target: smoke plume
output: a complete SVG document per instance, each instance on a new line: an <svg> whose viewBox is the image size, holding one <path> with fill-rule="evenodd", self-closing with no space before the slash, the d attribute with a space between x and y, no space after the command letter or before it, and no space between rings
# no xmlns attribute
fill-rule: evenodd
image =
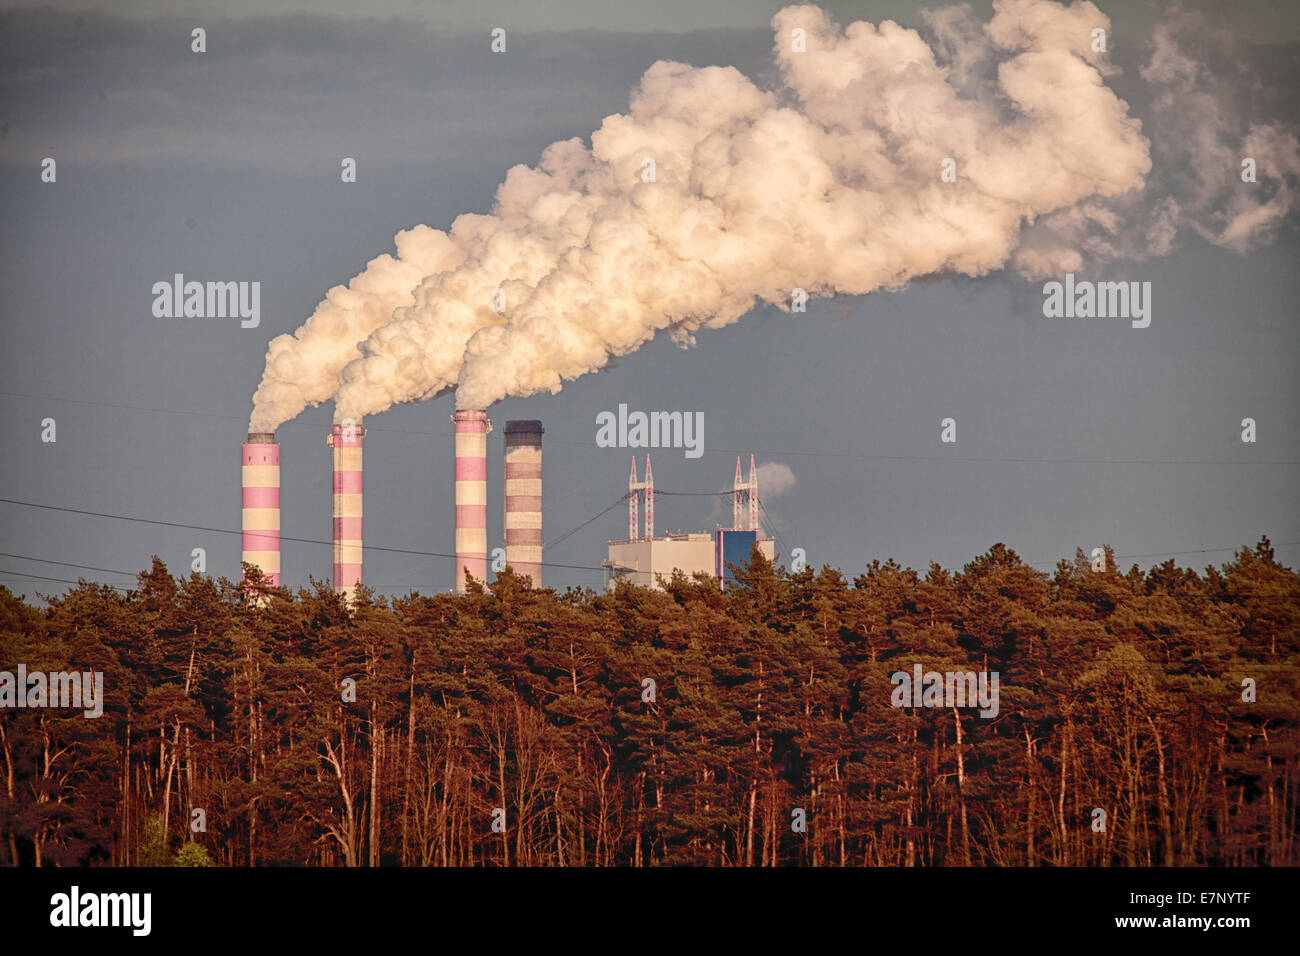
<svg viewBox="0 0 1300 956"><path fill-rule="evenodd" d="M491 214L459 216L448 233L414 229L396 258L378 258L345 289L337 287L300 331L273 340L253 420L268 426L336 393L335 419L357 419L455 387L459 408L484 408L505 397L552 391L665 333L685 347L700 329L727 326L762 302L789 310L796 289L815 297L898 289L917 277L949 273L977 276L1012 265L1027 276L1052 275L1117 256L1168 252L1179 229L1194 223L1213 241L1237 248L1274 226L1291 205L1297 154L1294 137L1275 126L1231 131L1231 117L1196 109L1197 135L1216 150L1196 157L1201 168L1168 193L1147 189L1153 145L1106 79L1119 74L1107 53L1094 50L1096 29L1110 33L1109 19L1090 2L995 0L993 19L981 26L965 5L926 15L929 40L890 21L837 26L814 5L784 8L772 20L779 88L762 90L734 68L656 62L633 92L627 113L608 116L587 144L575 138L550 145L536 168L514 166L498 190ZM1142 75L1158 105L1204 85L1171 31L1163 32ZM1222 196L1224 173L1207 169L1247 138L1274 159L1259 174L1283 178L1257 193ZM955 182L940 176L950 159Z"/></svg>
<svg viewBox="0 0 1300 956"><path fill-rule="evenodd" d="M1144 132L1150 139L1153 162L1158 172L1144 189L1109 198L1095 197L1042 218L1027 228L1012 262L1028 278L1047 278L1117 260L1138 261L1171 253L1180 234L1190 234L1240 254L1273 238L1295 206L1300 179L1300 139L1282 124L1254 118L1260 115L1295 115L1295 105L1282 103L1292 70L1282 66L1275 84L1267 76L1272 53L1261 48L1252 49L1230 29L1214 23L1202 12L1177 11L1154 29L1146 60L1137 71L1144 85L1146 121ZM1242 162L1249 157L1256 165L1255 182L1244 182Z"/></svg>
<svg viewBox="0 0 1300 956"><path fill-rule="evenodd" d="M761 497L767 501L787 492L796 485L796 478L793 472L787 465L777 462L763 462L758 465L758 481Z"/></svg>
<svg viewBox="0 0 1300 956"><path fill-rule="evenodd" d="M308 407L336 397L339 375L347 363L360 355L356 343L391 321L395 310L412 302L412 289L427 274L457 267L465 254L444 232L420 225L396 235L397 258L386 254L373 259L347 286L334 286L305 323L293 334L279 335L269 343L264 374L253 399L254 408L249 424L249 432L270 432Z"/></svg>

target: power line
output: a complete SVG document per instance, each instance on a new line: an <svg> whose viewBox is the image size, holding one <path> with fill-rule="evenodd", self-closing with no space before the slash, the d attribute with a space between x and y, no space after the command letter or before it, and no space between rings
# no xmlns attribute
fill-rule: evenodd
<svg viewBox="0 0 1300 956"><path fill-rule="evenodd" d="M60 506L54 506L8 498L0 498L1 503L54 511L213 533L242 535L242 531L86 510ZM1161 552L1120 554L1114 555L1114 559L1125 559L1176 556L1241 550L1243 545ZM434 552L369 545L363 545L364 550L428 557L455 558L453 553ZM133 576L132 572L33 558L24 555L2 554L19 559ZM628 495L624 494L611 505L545 547L552 547L625 501ZM580 570L603 571L604 567L542 562L543 566ZM280 541L332 546L334 541L281 536ZM731 492L697 493L662 492L671 495L698 495L731 494ZM1287 547L1300 545L1299 541L1271 542L1272 547ZM1022 563L1035 566L1058 563L1039 561ZM760 499L760 507L767 513Z"/></svg>
<svg viewBox="0 0 1300 956"><path fill-rule="evenodd" d="M1190 550L1158 552L1139 554L1118 554L1113 556L1115 560L1210 553L1241 550L1242 546L1231 546L1231 547L1197 549ZM138 573L129 572L116 569L109 569L36 558L24 555L0 553L0 556L68 567L112 573L135 577ZM0 568L0 580L15 580L11 578L4 578L3 575L14 575L24 578L73 585L82 584L81 579L77 581ZM388 588L402 588L414 591L422 585L410 584L370 584L369 586L377 589ZM89 581L94 583L122 591L129 592L133 589L126 586L103 582ZM1270 542L1271 547L1288 547L1300 545L1300 540L1284 542ZM1059 559L1054 562L1021 562L1028 566L1037 567L1050 564L1054 566L1067 559ZM587 570L604 570L604 568L597 568L567 565L550 565L548 566ZM784 544L773 528L775 538L784 548ZM621 503L620 500L609 507L606 512ZM85 512L75 512L97 515L99 513ZM48 507L46 506L32 505L36 507ZM8 499L0 500L11 503ZM333 543L331 542L315 542L319 543ZM394 549L378 549L382 550L396 550ZM128 518L122 520L134 520ZM137 519L143 521L148 519Z"/></svg>
<svg viewBox="0 0 1300 956"><path fill-rule="evenodd" d="M1142 554L1135 554L1115 555L1116 558L1123 558L1127 559L1186 555L1191 554L1241 550L1245 545L1219 548L1199 549L1180 551L1159 552ZM1300 541L1269 543L1273 547L1283 547L1300 545Z"/></svg>
<svg viewBox="0 0 1300 956"><path fill-rule="evenodd" d="M1178 556L1193 554L1218 553L1227 551L1234 552L1244 549L1250 550L1248 546L1240 545L1226 547L1197 549L1178 551L1170 551L1136 554L1119 554L1113 555L1114 560ZM1038 561L1034 562L1022 562L1031 566L1044 566L1049 564L1054 567L1062 561L1069 561L1063 558L1053 562ZM1300 545L1300 541L1293 541L1289 542L1270 542L1271 547L1286 547Z"/></svg>
<svg viewBox="0 0 1300 956"><path fill-rule="evenodd" d="M242 535L242 531L135 517L59 506L54 506L0 497L0 503L4 503L40 509L184 529L223 534ZM456 558L456 554L366 545L362 545L365 551L371 551L431 557ZM281 536L280 541L332 546L334 541ZM540 562L543 566L581 570L602 571L603 567Z"/></svg>
<svg viewBox="0 0 1300 956"><path fill-rule="evenodd" d="M1060 459L948 456L870 455L841 452L809 452L782 450L763 450L756 453L772 456L841 458L855 460L1069 464L1115 464L1300 465L1300 460L1087 459L1082 458ZM48 396L0 390L2 396L157 413L245 421L244 417L214 412L162 408ZM4 503L92 516L223 534L240 534L240 531L46 505L9 499L0 499ZM1236 551L1238 547L1226 547L1137 554L1115 555L1116 560ZM627 500L625 493L612 504L545 546L544 551L556 546ZM428 557L455 558L454 554L364 545L362 550ZM443 438L452 436L453 432L368 426L368 431L410 434ZM131 576L131 572L31 558L19 555L3 555L37 562ZM656 489L663 496L723 497L734 493L726 490L715 492L681 492ZM546 567L598 571L605 570L600 567L541 562ZM283 541L332 546L331 540L282 537ZM591 447L597 447L595 442L558 439L552 438L551 443ZM283 425L328 429L328 425L290 420ZM710 453L735 454L737 449L709 449ZM1059 562L1025 562L1031 566L1053 565ZM773 535L784 550L785 544L772 526ZM770 523L770 514L760 499L759 504ZM1281 542L1276 547L1294 546L1300 542ZM55 578L42 578L60 583L77 583Z"/></svg>
<svg viewBox="0 0 1300 956"><path fill-rule="evenodd" d="M0 575L15 575L24 578L31 578L44 581L76 585L82 583L79 581L74 581L66 579L62 579L0 568ZM129 591L130 589L124 586L91 581L90 583L102 584L104 586L120 590L125 590Z"/></svg>
<svg viewBox="0 0 1300 956"><path fill-rule="evenodd" d="M607 513L620 505L628 499L628 494L625 493L609 506L574 528L542 547L544 551L558 545L578 531L590 524ZM562 565L552 565L558 567L562 567Z"/></svg>
<svg viewBox="0 0 1300 956"><path fill-rule="evenodd" d="M135 578L138 572L131 572L114 569L101 568L92 566L41 559L26 555L4 553L0 552L0 557L6 557L29 561L37 563L59 565L59 566L117 574Z"/></svg>
<svg viewBox="0 0 1300 956"><path fill-rule="evenodd" d="M0 498L1 503L51 511L63 511L69 514L92 516L142 524L158 524L162 527L211 532L215 535L242 535L243 531L233 531L229 528L213 528L206 525L169 522L155 518L136 518L132 515L116 515L103 511L90 511L20 500L16 498ZM1240 550L1245 545L1230 545L1223 548L1199 548L1181 551L1150 551L1144 554L1115 554L1114 558L1161 558L1169 555L1204 554ZM423 551L404 548L385 548L379 545L362 545L365 551L383 551L390 554L412 554L422 558L455 558L456 554L449 554L444 551ZM624 494L611 505L545 547L550 548L626 501L628 496ZM543 567L561 567L579 571L604 571L603 567L592 566L588 564L563 564L552 562L541 562ZM324 541L319 538L282 536L278 540L313 545L333 545L334 541ZM65 564L69 567L81 567L97 571L108 571L114 574L131 574L114 568L92 568L86 564ZM1300 541L1269 542L1276 548L1290 548L1300 545ZM663 492L663 494L731 494L731 492ZM1031 566L1058 563L1043 561L1027 562ZM24 559L26 555L7 555ZM38 557L29 561L41 561ZM58 564L63 562L40 562Z"/></svg>
<svg viewBox="0 0 1300 956"><path fill-rule="evenodd" d="M758 503L760 509L767 520L767 525L770 529L773 537L781 549L782 553L788 555L792 553L785 543L776 527L776 523L760 497Z"/></svg>

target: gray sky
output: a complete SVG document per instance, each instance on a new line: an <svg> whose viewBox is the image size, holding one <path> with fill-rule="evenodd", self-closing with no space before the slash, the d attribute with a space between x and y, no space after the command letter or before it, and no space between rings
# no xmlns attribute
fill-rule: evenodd
<svg viewBox="0 0 1300 956"><path fill-rule="evenodd" d="M369 4L360 18L355 4L233 3L207 22L208 54L190 53L191 4L125 4L108 17L79 2L17 11L0 2L0 386L8 453L0 456L0 496L33 503L239 531L239 448L269 338L297 327L327 291L391 246L395 231L421 222L444 229L459 212L486 212L504 172L558 139L591 134L656 59L733 65L761 82L769 72L771 3ZM853 575L874 558L957 567L1001 540L1041 567L1104 543L1146 567L1168 555L1199 569L1267 533L1292 567L1300 553L1296 233L1292 222L1273 243L1241 256L1185 235L1167 257L1111 264L1102 278L1151 281L1155 293L1152 325L1043 318L1040 288L1011 271L917 283L900 292L810 303L805 316L763 308L685 351L660 340L551 396L507 400L489 411L489 542L501 542L501 432L510 417L545 421L545 538L552 539L582 523L625 491L630 451L595 447L595 414L607 409L703 411L706 454L688 461L679 450L653 453L659 490L709 492L730 484L736 453L789 465L798 483L766 504L784 544ZM188 572L191 548L206 548L210 573L238 576L240 536L0 504L0 553L0 584L28 593L63 589L13 572L130 584L131 578L34 560L138 572L156 552L176 572ZM451 397L395 409L366 423L366 544L444 554L453 551ZM319 407L281 428L284 536L330 539L329 407ZM260 280L263 323L152 317L150 286L179 272L198 280ZM1264 2L1237 9L1245 36L1275 41L1250 62L1264 86L1295 89L1296 9ZM365 578L387 592L451 587L453 560L368 551ZM546 553L547 562L598 569L607 539L625 535L625 512L618 508ZM725 516L707 498L657 498L658 528L700 531ZM284 582L295 586L330 575L330 546L284 542ZM829 4L841 23L856 15L920 23L910 4ZM1135 45L1160 8L1102 6ZM600 584L600 570L549 567L548 585ZM511 30L507 56L487 53L488 27ZM358 158L359 182L339 182L340 157ZM58 159L58 183L40 182L42 157ZM957 444L940 443L940 420L957 418ZM1244 416L1258 421L1258 443L1239 441ZM57 420L57 443L41 442L41 419Z"/></svg>
<svg viewBox="0 0 1300 956"><path fill-rule="evenodd" d="M660 0L654 3L611 2L604 0L370 0L362 5L352 0L220 0L46 0L42 8L81 13L111 11L114 16L131 19L190 18L198 25L210 20L262 20L270 16L320 15L345 21L400 20L446 33L482 31L485 27L500 26L527 31L605 31L663 33L685 33L708 29L765 28L775 12L788 4L780 0ZM1284 42L1300 38L1300 16L1291 0L1255 0L1232 4L1235 29L1247 38L1259 42ZM918 4L910 0L825 0L821 5L841 23L864 19L877 23L887 18L914 27L918 8L948 4ZM1135 0L1100 5L1120 30L1144 30L1167 4ZM1183 0L1183 9L1211 10L1224 5L1218 0ZM992 7L992 0L973 0L968 4L985 20ZM0 0L0 9L33 7L29 1Z"/></svg>

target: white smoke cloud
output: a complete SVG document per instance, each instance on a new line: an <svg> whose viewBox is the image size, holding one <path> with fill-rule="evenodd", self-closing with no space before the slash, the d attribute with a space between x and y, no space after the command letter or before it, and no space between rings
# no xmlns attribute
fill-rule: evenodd
<svg viewBox="0 0 1300 956"><path fill-rule="evenodd" d="M793 472L787 465L777 462L762 462L757 464L759 496L762 500L767 501L784 494L796 485L796 477ZM719 487L719 495L733 492L732 483ZM742 470L742 479L748 481L749 475L746 465ZM730 507L729 500L725 506Z"/></svg>
<svg viewBox="0 0 1300 956"><path fill-rule="evenodd" d="M339 377L336 419L361 417L383 411L396 402L425 400L457 382L467 341L478 331L505 322L505 317L494 309L493 297L499 288L507 310L533 296L536 285L559 268L559 258L589 242L593 222L607 189L608 170L595 163L577 139L552 144L544 153L539 168L515 166L498 189L492 215L464 215L457 218L450 233L464 257L455 269L427 274L414 290L411 303L395 310L391 322L373 331Z"/></svg>
<svg viewBox="0 0 1300 956"><path fill-rule="evenodd" d="M1171 253L1180 233L1192 233L1209 242L1240 253L1272 239L1288 215L1296 208L1300 176L1300 138L1280 124L1251 120L1266 104L1269 97L1252 65L1259 60L1232 31L1214 26L1200 12L1179 12L1156 26L1147 62L1138 71L1151 97L1146 133L1151 137L1153 158L1159 171L1142 190L1110 199L1096 198L1047 216L1025 230L1013 262L1030 278L1045 278L1118 259L1138 261ZM1243 183L1241 161L1248 156L1256 161L1256 183Z"/></svg>
<svg viewBox="0 0 1300 956"><path fill-rule="evenodd" d="M482 328L469 340L456 394L459 407L482 408L506 396L549 391L639 347L664 330L688 344L697 330L734 323L760 300L783 307L796 286L816 295L859 294L900 287L915 277L949 271L976 276L1004 266L1017 247L1022 223L1093 197L1115 196L1141 187L1151 162L1138 124L1102 79L1104 56L1091 50L1091 31L1110 22L1091 2L1064 7L1044 0L1002 0L984 34L1002 58L997 70L998 91L1011 109L962 94L973 83L967 60L951 71L917 33L889 21L840 29L816 6L787 7L774 17L775 54L786 89L779 94L761 91L735 70L656 63L633 96L628 114L609 117L592 139L591 159L610 174L591 183L604 189L583 245L571 249L502 323ZM941 162L948 156L957 161L957 183L940 181ZM657 181L642 183L639 173L645 156L656 161ZM806 34L807 53L794 50L794 30ZM960 44L959 24L944 33L946 44Z"/></svg>
<svg viewBox="0 0 1300 956"><path fill-rule="evenodd" d="M1169 29L1157 34L1143 78L1152 88L1172 159L1190 170L1180 188L1157 193L1145 188L1153 160L1141 125L1106 83L1119 70L1092 48L1093 29L1111 30L1108 18L1086 0L1064 6L1047 0L995 0L993 20L982 26L965 5L925 15L931 41L890 21L838 27L814 5L784 8L772 20L781 87L764 91L734 69L658 62L646 72L625 113L607 117L586 145L576 138L551 145L537 166L510 169L490 215L462 215L422 259L380 257L345 290L336 288L299 333L273 340L253 421L275 424L336 392L335 419L359 418L456 388L458 408L484 408L506 396L551 392L666 333L685 347L700 329L728 326L762 301L786 309L795 287L820 297L900 288L916 277L953 273L977 276L1012 265L1031 278L1077 270L1086 262L1165 253L1188 226L1233 249L1273 230L1291 208L1300 150L1280 126L1255 125L1228 135L1240 114L1215 106L1212 84ZM1276 178L1255 194L1226 191L1221 163L1241 143L1259 150L1261 175ZM941 181L941 162L956 161L957 182ZM806 52L794 51L794 30L806 35ZM654 182L643 180L646 159L654 161ZM495 291L505 294L502 313L492 308Z"/></svg>
<svg viewBox="0 0 1300 956"><path fill-rule="evenodd" d="M757 463L758 496L765 508L777 498L785 494L795 487L797 481L794 473L790 467L782 463L769 461ZM712 501L710 511L710 520L717 521L730 518L732 514L733 500L730 496L734 489L732 484L729 480L725 485L719 487L717 496ZM748 465L742 467L742 480L747 481L749 477ZM772 515L769 511L760 523L771 519Z"/></svg>
<svg viewBox="0 0 1300 956"><path fill-rule="evenodd" d="M796 478L793 472L787 465L777 462L764 462L757 465L758 475L759 497L764 500L769 500L785 493L792 489L796 483Z"/></svg>
<svg viewBox="0 0 1300 956"><path fill-rule="evenodd" d="M1300 165L1300 139L1280 125L1251 121L1251 104L1266 97L1257 74L1246 66L1252 60L1243 42L1227 30L1212 27L1203 15L1194 13L1157 26L1151 58L1139 73L1154 89L1153 113L1159 133L1157 151L1161 162L1180 172L1171 192L1178 203L1178 221L1211 242L1244 253L1251 245L1271 239L1282 219L1294 208ZM1257 183L1243 183L1240 163L1247 157L1255 159Z"/></svg>
<svg viewBox="0 0 1300 956"><path fill-rule="evenodd" d="M412 290L425 275L457 266L465 254L441 231L420 225L396 235L397 257L386 254L373 259L347 286L335 286L296 333L277 336L269 343L264 374L252 401L254 405L249 432L270 432L305 409L335 397L339 375L347 363L358 356L357 342L391 321L395 309L412 301Z"/></svg>

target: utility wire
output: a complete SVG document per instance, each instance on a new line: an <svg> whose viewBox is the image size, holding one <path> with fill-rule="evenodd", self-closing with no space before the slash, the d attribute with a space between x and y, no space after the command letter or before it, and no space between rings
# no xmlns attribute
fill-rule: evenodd
<svg viewBox="0 0 1300 956"><path fill-rule="evenodd" d="M615 508L627 501L629 496L625 493L609 506L603 510L569 531L543 546L543 551L547 550L558 545L578 531L585 527ZM554 566L560 567L563 565L555 565Z"/></svg>
<svg viewBox="0 0 1300 956"><path fill-rule="evenodd" d="M0 502L33 508L177 528L224 534L242 535L242 531L151 519L28 502L9 498L0 498ZM456 558L456 554L367 545L363 545L363 550L431 557ZM333 541L281 536L280 541L333 546ZM543 566L583 570L602 571L603 567L542 562Z"/></svg>
<svg viewBox="0 0 1300 956"><path fill-rule="evenodd" d="M1158 552L1138 554L1116 554L1112 557L1117 561L1121 559L1127 560L1145 558L1179 556L1194 554L1216 553L1228 551L1235 552L1243 549L1252 550L1247 546L1238 545L1227 547ZM1062 558L1052 562L1041 561L1033 562L1021 562L1028 565L1036 567L1049 565L1054 567L1062 561L1069 563L1069 559ZM1275 548L1300 545L1300 541L1292 541L1288 542L1270 542L1270 546Z"/></svg>
<svg viewBox="0 0 1300 956"><path fill-rule="evenodd" d="M779 532L776 528L776 523L766 508L761 498L759 497L758 502L759 507L766 519L767 526L780 548L783 555L788 555L792 553L783 540Z"/></svg>
<svg viewBox="0 0 1300 956"><path fill-rule="evenodd" d="M242 531L202 526L71 508L47 505L7 498L0 498L1 503L62 512L177 528L225 534L242 534ZM1115 559L1126 559L1173 556L1241 550L1242 545L1212 548L1113 555ZM429 557L455 558L456 554L364 545L365 550ZM92 568L88 566L49 561L18 555L5 555L20 559L123 574L131 574L117 569ZM551 544L555 544L619 505L627 498L626 494L602 511ZM545 566L580 570L603 571L604 567L541 562ZM279 540L320 545L333 545L332 541L282 536ZM1300 540L1271 543L1272 547L1287 547L1300 545ZM1022 562L1033 567L1057 562Z"/></svg>
<svg viewBox="0 0 1300 956"><path fill-rule="evenodd" d="M26 555L4 553L0 552L0 557L6 557L38 563L59 565L59 566L117 574L135 578L138 572L130 572L117 569L110 569L78 564L74 564L37 558Z"/></svg>
<svg viewBox="0 0 1300 956"><path fill-rule="evenodd" d="M33 574L5 569L0 568L0 575L16 575L23 578L30 578L45 581L68 584L79 584L82 582ZM88 583L102 584L104 586L121 590L131 590L123 585L115 585L102 582L94 582L92 581Z"/></svg>
<svg viewBox="0 0 1300 956"><path fill-rule="evenodd" d="M1241 550L1241 545L1232 547L1214 548L1135 554L1114 555L1114 560L1209 553ZM23 555L0 553L0 556L89 570L94 570L136 577L138 574L115 569L107 569L35 558ZM83 582L46 576L0 568L0 580L15 580L2 576L10 575L50 582L75 585ZM414 591L423 585L405 584L401 585L389 584L371 584L375 589L390 588L402 588ZM1033 568L1048 565L1054 566L1067 559L1059 559L1054 562L1021 562ZM103 582L89 581L104 586L123 591L129 592L133 589L126 586ZM1270 542L1273 548L1300 545L1300 541ZM550 565L556 567L575 568L585 570L605 570L596 568L564 565ZM774 536L784 549L784 545L774 531ZM617 506L620 502L616 502L611 508Z"/></svg>

